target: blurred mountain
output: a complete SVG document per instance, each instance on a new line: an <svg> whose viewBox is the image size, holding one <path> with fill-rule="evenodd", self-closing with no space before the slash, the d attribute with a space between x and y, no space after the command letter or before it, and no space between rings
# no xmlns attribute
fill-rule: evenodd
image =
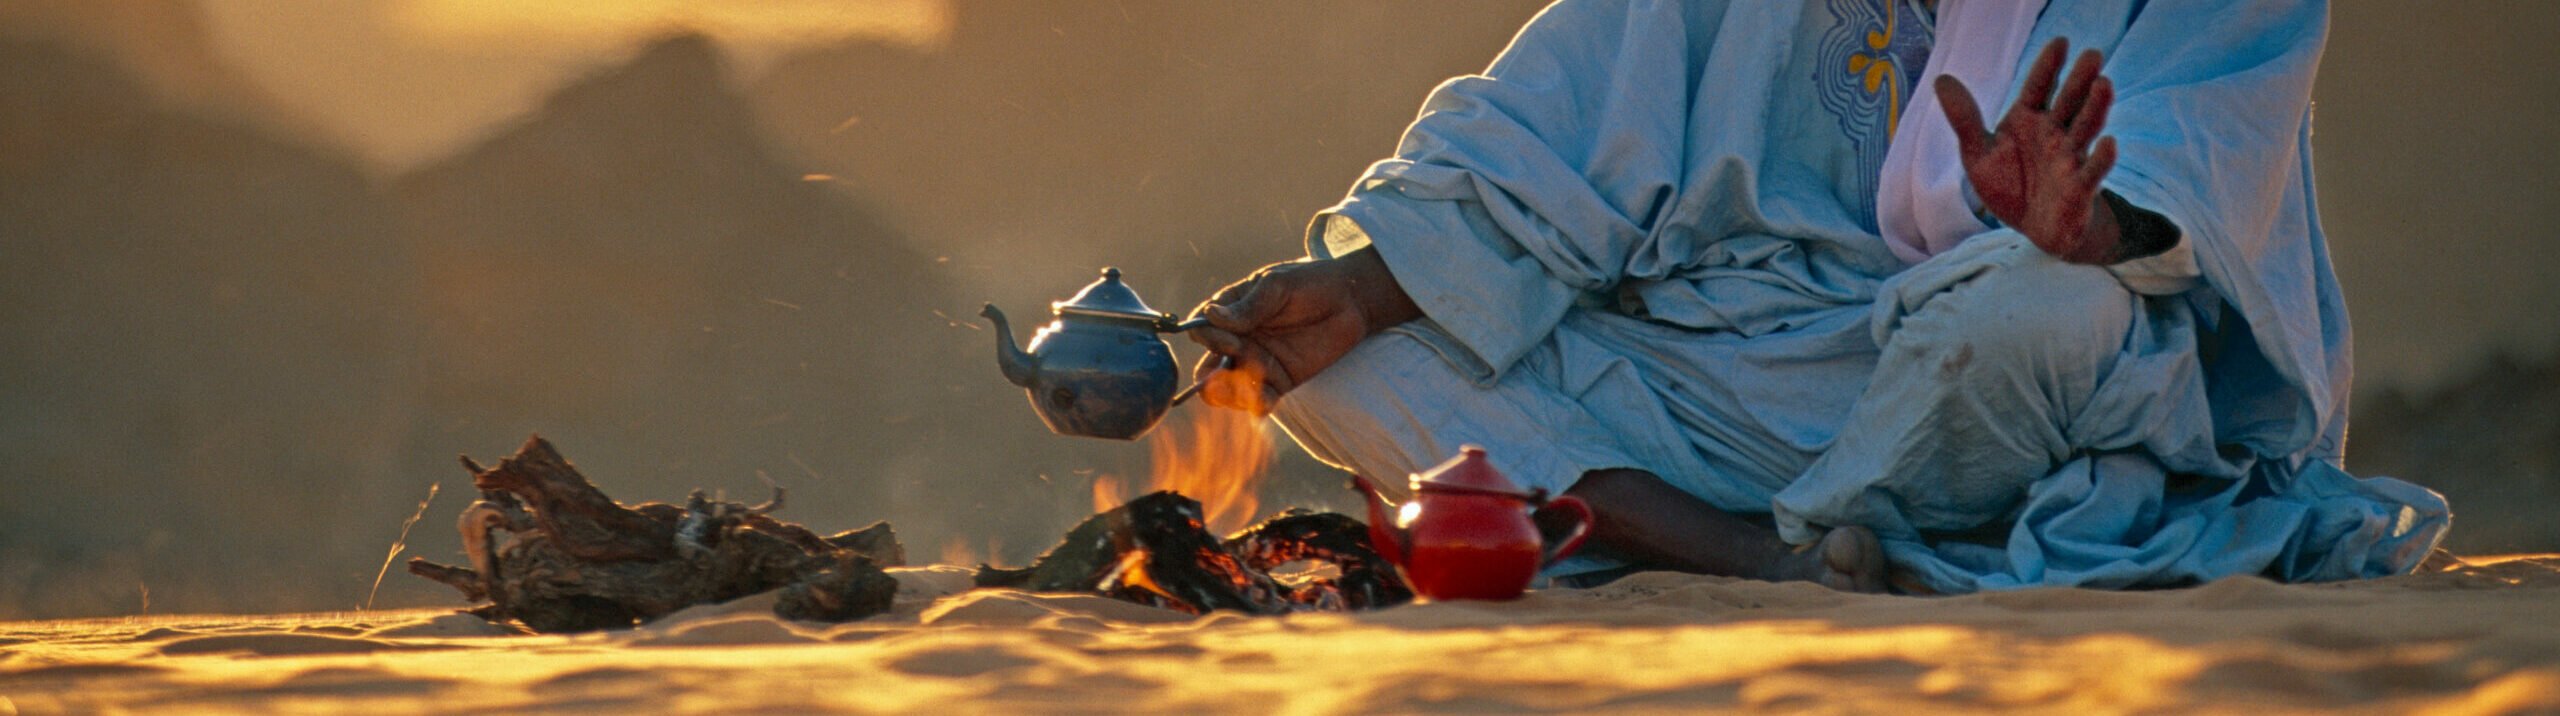
<svg viewBox="0 0 2560 716"><path fill-rule="evenodd" d="M1368 164L1389 155L1429 89L1449 77L1479 71L1547 0L1315 0L1281 3L1205 3L1171 0L1041 3L958 0L948 41L928 48L856 41L784 57L750 84L750 94L777 145L843 196L863 197L926 251L951 258L953 284L966 301L946 312L966 324L975 301L991 301L1011 311L1025 341L1049 301L1068 297L1106 265L1122 267L1131 286L1160 311L1179 312L1262 264L1298 257L1302 232L1312 213L1335 202ZM985 468L956 464L938 481L902 487L920 505L952 499L955 510L919 509L897 517L903 534L912 523L926 552L966 538L974 556L1027 561L1089 509L1086 494L1099 475L1142 481L1147 467L1143 446L1059 437L1044 430L1017 390L996 377L982 331L960 330L942 339L963 347L952 407L973 418L959 437L985 446L948 456L985 459ZM1291 448L1262 492L1268 503L1322 506L1347 497L1338 475ZM1177 359L1189 363L1199 350L1176 338Z"/></svg>
<svg viewBox="0 0 2560 716"><path fill-rule="evenodd" d="M317 605L305 585L314 569L341 566L381 547L343 542L358 524L373 524L391 486L381 483L410 417L400 400L409 269L393 219L359 167L345 157L159 96L149 78L75 44L0 40L0 263L11 275L0 283L0 473L8 476L9 498L0 502L0 615L131 612L140 609L306 608Z"/></svg>
<svg viewBox="0 0 2560 716"><path fill-rule="evenodd" d="M461 154L376 190L354 160L160 95L126 64L55 42L0 41L0 263L14 270L0 298L0 469L14 489L0 509L0 618L131 613L148 608L204 611L345 608L360 601L383 551L430 482L449 488L433 511L448 516L470 494L453 453L499 457L533 431L555 438L618 497L671 500L696 487L749 496L768 478L793 487L790 516L830 530L897 515L902 528L988 521L969 476L1002 475L954 422L987 411L955 409L960 370L982 378L987 333L953 328L946 270L852 201L776 157L707 40L683 35L652 44L629 63L559 90L539 111ZM452 596L393 575L382 603L450 603ZM457 540L433 518L411 538L411 554L448 555Z"/></svg>
<svg viewBox="0 0 2560 716"><path fill-rule="evenodd" d="M679 500L695 486L760 497L759 473L793 488L789 517L834 530L893 515L889 484L919 475L928 459L950 452L945 374L963 343L945 338L952 301L945 269L858 204L810 180L767 148L752 110L723 77L722 60L708 39L683 34L657 41L628 62L557 90L535 113L456 156L397 180L393 191L422 275L421 413L433 417L414 440L414 480L458 480L452 452L500 458L533 431L552 438L612 494L627 501Z"/></svg>
<svg viewBox="0 0 2560 716"><path fill-rule="evenodd" d="M1207 3L1166 0L1054 3L959 0L949 43L929 50L857 42L785 58L755 83L752 94L782 141L852 194L878 199L892 222L955 257L968 288L1010 307L1064 297L1104 265L1118 264L1155 308L1179 312L1260 264L1294 258L1309 216L1336 201L1367 164L1387 156L1429 89L1448 77L1479 71L1547 0L1316 0L1280 3Z"/></svg>
<svg viewBox="0 0 2560 716"><path fill-rule="evenodd" d="M191 0L0 0L0 40L54 45L87 58L117 65L147 94L178 109L229 122L256 125L280 134L319 137L317 125L293 114L268 91L239 72L217 50L201 8Z"/></svg>
<svg viewBox="0 0 2560 716"><path fill-rule="evenodd" d="M2446 547L2462 554L2560 551L2560 524L2552 520L2552 505L2560 503L2560 358L2529 361L2503 357L2489 361L2466 376L2421 395L2391 389L2358 404L2349 445L2349 467L2359 475L2390 475L2421 484L2447 495L2456 516Z"/></svg>

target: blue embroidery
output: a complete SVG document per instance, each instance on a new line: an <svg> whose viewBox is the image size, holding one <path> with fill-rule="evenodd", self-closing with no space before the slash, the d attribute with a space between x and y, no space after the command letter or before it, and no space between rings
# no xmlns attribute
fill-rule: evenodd
<svg viewBox="0 0 2560 716"><path fill-rule="evenodd" d="M1933 41L1929 25L1908 0L1826 0L1835 22L1822 38L1813 79L1823 106L1835 116L1859 159L1858 196L1867 200L1850 202L1870 223L1883 160L1895 127L1925 63Z"/></svg>

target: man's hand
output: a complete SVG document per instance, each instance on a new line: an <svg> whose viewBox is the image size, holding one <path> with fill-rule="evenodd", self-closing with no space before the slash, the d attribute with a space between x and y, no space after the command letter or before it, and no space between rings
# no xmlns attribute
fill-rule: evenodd
<svg viewBox="0 0 2560 716"><path fill-rule="evenodd" d="M1192 339L1210 351L1195 369L1195 381L1202 383L1201 398L1213 405L1267 414L1277 398L1332 364L1369 335L1422 315L1372 248L1333 259L1308 259L1271 265L1222 290L1191 313L1208 318L1210 325L1189 332ZM1262 376L1259 382L1217 379L1226 369Z"/></svg>
<svg viewBox="0 0 2560 716"><path fill-rule="evenodd" d="M2044 48L2030 68L2017 101L2001 119L1996 134L1985 127L1978 103L1960 80L1942 74L1933 87L1957 138L1966 175L1987 210L2003 223L2020 231L2043 250L2070 263L2111 264L2121 256L2121 231L2113 214L2099 199L2100 183L2117 159L2114 138L2098 139L2113 101L2112 81L2100 76L2101 55L2094 49L2083 53L2056 95L2055 84L2069 46L2059 37Z"/></svg>

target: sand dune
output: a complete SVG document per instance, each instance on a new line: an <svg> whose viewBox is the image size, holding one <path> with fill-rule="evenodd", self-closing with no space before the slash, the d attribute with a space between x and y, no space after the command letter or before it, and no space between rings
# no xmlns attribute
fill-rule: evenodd
<svg viewBox="0 0 2560 716"><path fill-rule="evenodd" d="M841 626L777 621L756 598L681 612L633 631L569 636L523 634L466 616L429 610L258 616L169 616L0 624L0 714L269 712L1056 713L1680 712L1709 707L1816 713L2025 711L2073 713L2328 711L2451 714L2552 713L2560 709L2560 555L2474 560L2440 572L2350 584L2283 585L2245 576L2180 590L2126 592L2050 589L1944 598L1849 595L1810 586L1648 573L1592 590L1541 590L1513 603L1427 603L1356 615L1190 616L1088 596L966 590L968 571L948 566L896 570L904 588L893 613Z"/></svg>

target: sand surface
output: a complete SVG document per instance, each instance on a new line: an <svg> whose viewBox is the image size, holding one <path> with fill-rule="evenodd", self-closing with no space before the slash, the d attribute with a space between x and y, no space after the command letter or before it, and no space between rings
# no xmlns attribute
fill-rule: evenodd
<svg viewBox="0 0 2560 716"><path fill-rule="evenodd" d="M2238 577L2183 590L2121 592L2051 589L1945 598L1847 595L1814 587L1665 574L1641 574L1598 589L1537 591L1514 603L1425 603L1358 615L1190 616L1093 597L966 590L968 571L945 566L897 570L903 590L895 613L832 626L776 620L760 597L682 612L633 631L572 636L522 635L464 615L428 610L249 616L167 616L0 624L0 713L715 713L1028 713L1685 712L1716 708L1786 713L1917 713L2010 710L2055 713L2281 713L2311 711L2442 714L2560 713L2560 555L2475 560L2447 571L2350 584L2294 586Z"/></svg>

